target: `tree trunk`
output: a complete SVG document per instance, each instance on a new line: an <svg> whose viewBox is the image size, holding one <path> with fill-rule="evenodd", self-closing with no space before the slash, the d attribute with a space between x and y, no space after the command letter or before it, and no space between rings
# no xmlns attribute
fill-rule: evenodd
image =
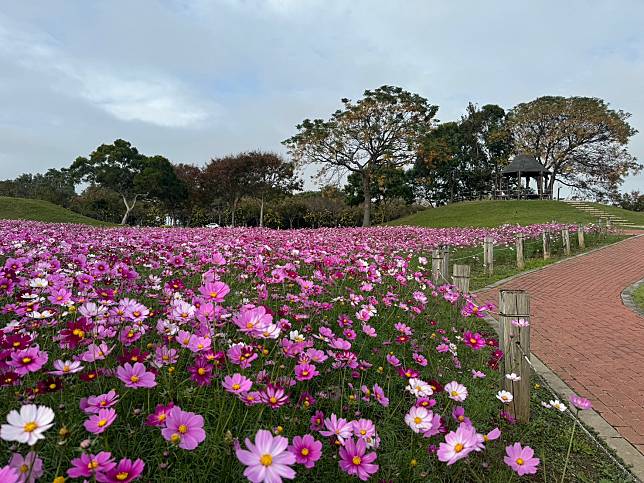
<svg viewBox="0 0 644 483"><path fill-rule="evenodd" d="M548 182L549 198L552 199L553 199L554 193L554 187L555 177L555 173L553 172Z"/></svg>
<svg viewBox="0 0 644 483"><path fill-rule="evenodd" d="M263 227L263 223L264 207L264 196L262 195L260 203L260 212L259 223L259 227Z"/></svg>
<svg viewBox="0 0 644 483"><path fill-rule="evenodd" d="M361 172L363 187L364 202L363 221L362 227L370 227L371 198L370 181L370 172L366 171Z"/></svg>
<svg viewBox="0 0 644 483"><path fill-rule="evenodd" d="M131 205L129 205L125 196L126 195L122 195L122 198L126 208L126 211L122 219L121 224L121 225L125 225L127 221L129 215L135 206L137 199L138 195L139 194L135 195L133 201Z"/></svg>

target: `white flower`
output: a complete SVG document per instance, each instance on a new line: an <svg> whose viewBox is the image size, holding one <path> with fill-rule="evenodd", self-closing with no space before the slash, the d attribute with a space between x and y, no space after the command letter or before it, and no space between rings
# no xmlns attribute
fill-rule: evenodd
<svg viewBox="0 0 644 483"><path fill-rule="evenodd" d="M297 330L292 330L294 331L290 331L289 336L290 340L291 340L295 342L303 342L305 341L305 337L302 333L301 335Z"/></svg>
<svg viewBox="0 0 644 483"><path fill-rule="evenodd" d="M557 399L549 401L551 407L552 407L562 412L566 411L567 407L563 404Z"/></svg>
<svg viewBox="0 0 644 483"><path fill-rule="evenodd" d="M497 399L498 399L505 404L506 404L510 403L513 399L513 395L509 392L504 390L500 390L496 395Z"/></svg>
<svg viewBox="0 0 644 483"><path fill-rule="evenodd" d="M54 414L53 410L45 406L38 406L30 404L22 406L19 413L17 410L12 410L7 417L8 424L3 424L0 429L0 438L6 441L16 441L20 443L26 443L31 447L39 440L44 438L43 433L53 426Z"/></svg>
<svg viewBox="0 0 644 483"><path fill-rule="evenodd" d="M410 410L405 416L405 422L415 433L424 432L431 428L432 424L433 413L429 411L423 407L419 407L413 406Z"/></svg>
<svg viewBox="0 0 644 483"><path fill-rule="evenodd" d="M33 288L46 288L48 285L48 280L44 278L35 278L31 280L30 279L29 286Z"/></svg>
<svg viewBox="0 0 644 483"><path fill-rule="evenodd" d="M505 374L507 375L505 377L509 380L516 382L521 380L521 377L514 373L509 373L511 374Z"/></svg>
<svg viewBox="0 0 644 483"><path fill-rule="evenodd" d="M528 327L530 324L528 320L520 318L521 319L516 319L511 321L511 324L514 326L522 328Z"/></svg>
<svg viewBox="0 0 644 483"><path fill-rule="evenodd" d="M542 401L541 404L543 407L548 409L552 408L552 406L544 401Z"/></svg>
<svg viewBox="0 0 644 483"><path fill-rule="evenodd" d="M416 378L410 378L406 387L406 390L410 392L417 397L427 397L432 395L433 391L432 387L426 382L420 379Z"/></svg>

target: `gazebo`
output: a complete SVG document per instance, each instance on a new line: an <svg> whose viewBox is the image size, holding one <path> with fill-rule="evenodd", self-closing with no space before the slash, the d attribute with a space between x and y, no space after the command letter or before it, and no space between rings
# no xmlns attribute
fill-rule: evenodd
<svg viewBox="0 0 644 483"><path fill-rule="evenodd" d="M548 184L548 180L552 173L546 169L544 165L533 156L523 153L515 156L507 167L504 168L501 173L504 181L501 185L501 197L506 198L550 198L551 194L547 188ZM530 178L534 178L536 182L536 194L530 192ZM517 183L516 190L511 190L510 185L512 180L516 180ZM522 186L521 179L525 177L525 187Z"/></svg>

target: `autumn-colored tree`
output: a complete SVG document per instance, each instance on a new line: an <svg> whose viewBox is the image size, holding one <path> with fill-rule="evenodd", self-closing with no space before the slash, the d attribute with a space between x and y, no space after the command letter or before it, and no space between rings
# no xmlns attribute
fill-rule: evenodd
<svg viewBox="0 0 644 483"><path fill-rule="evenodd" d="M558 181L566 185L587 193L593 193L598 196L614 191L628 174L638 172L642 167L628 151L628 141L637 131L628 124L630 114L620 110L614 110L602 99L586 97L564 97L546 96L515 106L510 112L508 118L508 129L512 136L517 152L524 152L534 155L552 172L547 190L552 194L554 182Z"/></svg>
<svg viewBox="0 0 644 483"><path fill-rule="evenodd" d="M333 179L337 180L348 173L357 173L361 179L364 199L363 210L363 226L369 226L372 199L371 180L373 173L384 167L400 167L411 164L415 159L419 140L424 132L432 128L438 107L430 104L425 98L397 87L385 86L372 90L366 90L362 99L355 102L348 99L342 99L343 108L332 114L329 120L307 119L297 126L298 133L284 142L296 163L320 165L319 177L329 181Z"/></svg>

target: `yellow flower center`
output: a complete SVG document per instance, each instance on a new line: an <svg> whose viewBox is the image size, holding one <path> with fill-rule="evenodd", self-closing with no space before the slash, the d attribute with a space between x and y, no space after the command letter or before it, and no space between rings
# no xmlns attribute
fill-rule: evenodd
<svg viewBox="0 0 644 483"><path fill-rule="evenodd" d="M162 358L162 360L167 361L169 360L169 356L167 355L163 355Z"/></svg>
<svg viewBox="0 0 644 483"><path fill-rule="evenodd" d="M28 364L32 362L32 359L29 357L25 357L22 359L22 363L24 364Z"/></svg>
<svg viewBox="0 0 644 483"><path fill-rule="evenodd" d="M171 440L174 444L175 443L179 442L181 440L181 436L177 433L174 433L173 435L172 433Z"/></svg>
<svg viewBox="0 0 644 483"><path fill-rule="evenodd" d="M366 431L365 429L361 429L360 432L360 434L364 436L365 434L366 436Z"/></svg>
<svg viewBox="0 0 644 483"><path fill-rule="evenodd" d="M417 416L417 417L414 418L415 425L416 424L420 424L422 422L422 418L421 418Z"/></svg>
<svg viewBox="0 0 644 483"><path fill-rule="evenodd" d="M233 384L232 387L233 390L239 390L241 388L240 384Z"/></svg>
<svg viewBox="0 0 644 483"><path fill-rule="evenodd" d="M107 423L107 419L102 419L97 422L98 427L104 427Z"/></svg>
<svg viewBox="0 0 644 483"><path fill-rule="evenodd" d="M20 473L27 473L29 470L29 466L25 464L22 464L19 469Z"/></svg>
<svg viewBox="0 0 644 483"><path fill-rule="evenodd" d="M62 370L64 371L62 372L69 372L71 369L69 365L64 365Z"/></svg>
<svg viewBox="0 0 644 483"><path fill-rule="evenodd" d="M129 475L129 473L127 472L120 472L116 475L116 479L120 481L123 481L127 479Z"/></svg>
<svg viewBox="0 0 644 483"><path fill-rule="evenodd" d="M459 453L464 449L464 445L460 443L457 443L454 447L454 451L457 453Z"/></svg>
<svg viewBox="0 0 644 483"><path fill-rule="evenodd" d="M210 294L209 294L211 298L216 298L218 296L218 292L216 292L212 291L214 292L210 292Z"/></svg>
<svg viewBox="0 0 644 483"><path fill-rule="evenodd" d="M304 376L308 376L309 372L310 371L305 370L303 372L302 370L302 375Z"/></svg>
<svg viewBox="0 0 644 483"><path fill-rule="evenodd" d="M32 432L38 428L38 424L34 421L33 421L25 424L23 428L25 432L31 433Z"/></svg>
<svg viewBox="0 0 644 483"><path fill-rule="evenodd" d="M463 415L459 416L458 417L458 421L464 421L464 419L465 419Z"/></svg>
<svg viewBox="0 0 644 483"><path fill-rule="evenodd" d="M56 389L57 385L55 383L51 383L49 386L50 390L52 390Z"/></svg>
<svg viewBox="0 0 644 483"><path fill-rule="evenodd" d="M178 429L179 433L183 434L187 433L188 429L189 428L185 425L183 424L178 427Z"/></svg>
<svg viewBox="0 0 644 483"><path fill-rule="evenodd" d="M159 422L165 421L167 417L165 413L160 413L162 414L159 414L158 418L157 418Z"/></svg>
<svg viewBox="0 0 644 483"><path fill-rule="evenodd" d="M74 329L72 333L76 336L80 338L83 338L85 334L83 330L76 328L78 329Z"/></svg>
<svg viewBox="0 0 644 483"><path fill-rule="evenodd" d="M307 456L309 453L310 452L308 448L302 448L301 453L303 456Z"/></svg>
<svg viewBox="0 0 644 483"><path fill-rule="evenodd" d="M17 341L13 343L13 347L18 347L22 344L21 343Z"/></svg>
<svg viewBox="0 0 644 483"><path fill-rule="evenodd" d="M187 344L189 343L190 339L188 338L184 338L183 343L184 344L188 345Z"/></svg>
<svg viewBox="0 0 644 483"><path fill-rule="evenodd" d="M135 383L139 381L139 377L135 375L132 375L130 378L131 382Z"/></svg>
<svg viewBox="0 0 644 483"><path fill-rule="evenodd" d="M276 404L277 402L277 398L273 396L269 399L269 400L271 404Z"/></svg>
<svg viewBox="0 0 644 483"><path fill-rule="evenodd" d="M204 375L206 372L207 371L203 368L198 368L197 373L200 375Z"/></svg>
<svg viewBox="0 0 644 483"><path fill-rule="evenodd" d="M271 465L273 460L272 455L268 454L263 454L260 458L259 463L266 467L267 467Z"/></svg>
<svg viewBox="0 0 644 483"><path fill-rule="evenodd" d="M518 465L522 465L524 464L524 460L522 458L518 458L516 461L516 462Z"/></svg>
<svg viewBox="0 0 644 483"><path fill-rule="evenodd" d="M478 341L474 338L470 338L470 343L472 344L476 344L477 342Z"/></svg>
<svg viewBox="0 0 644 483"><path fill-rule="evenodd" d="M92 460L88 463L87 467L89 470L93 470L96 469L99 465L98 461L96 460Z"/></svg>
<svg viewBox="0 0 644 483"><path fill-rule="evenodd" d="M451 391L451 393L450 393L452 397L456 397L458 396L458 392L456 391Z"/></svg>
<svg viewBox="0 0 644 483"><path fill-rule="evenodd" d="M489 441L489 437L487 435L483 435L483 438L485 442L488 442Z"/></svg>
<svg viewBox="0 0 644 483"><path fill-rule="evenodd" d="M352 463L355 465L360 465L361 463L361 458L358 456L354 456L352 459Z"/></svg>

